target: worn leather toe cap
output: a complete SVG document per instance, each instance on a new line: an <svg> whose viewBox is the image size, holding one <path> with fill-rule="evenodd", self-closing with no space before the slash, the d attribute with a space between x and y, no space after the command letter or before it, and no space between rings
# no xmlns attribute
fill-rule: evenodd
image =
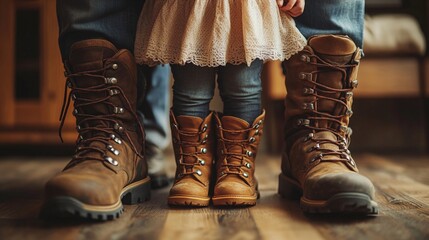
<svg viewBox="0 0 429 240"><path fill-rule="evenodd" d="M374 194L375 190L373 185L371 181L366 177L354 172L348 172L346 173L334 173L326 174L316 177L307 179L304 185L303 191L304 195L307 199L318 200L326 200L335 195L341 193L362 193L368 195L372 199L374 198Z"/></svg>
<svg viewBox="0 0 429 240"><path fill-rule="evenodd" d="M82 176L71 174L61 173L48 181L45 187L45 195L47 199L58 197L70 197L81 202L85 204L96 205L110 205L118 202L120 189L117 189L109 183L109 178L97 178L89 176Z"/></svg>

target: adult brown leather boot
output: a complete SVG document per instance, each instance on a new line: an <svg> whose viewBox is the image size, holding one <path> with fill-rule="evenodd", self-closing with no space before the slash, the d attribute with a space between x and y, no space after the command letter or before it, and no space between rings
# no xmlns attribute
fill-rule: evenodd
<svg viewBox="0 0 429 240"><path fill-rule="evenodd" d="M242 119L231 116L215 116L217 135L217 155L216 170L217 178L212 199L214 206L251 206L256 204L257 197L259 199L258 183L254 176L255 168L255 160L257 153L257 149L260 142L263 131L265 111L252 122L252 125Z"/></svg>
<svg viewBox="0 0 429 240"><path fill-rule="evenodd" d="M375 214L379 211L377 205L374 201L374 187L370 180L359 174L356 165L348 149L350 141L351 130L348 125L352 110L353 89L358 85L357 74L361 51L348 36L321 35L310 38L306 47L283 64L286 75L286 84L288 92L285 102L285 147L282 159L282 172L279 178L279 193L284 196L293 197L301 197L301 207L305 212L316 213L340 213Z"/></svg>
<svg viewBox="0 0 429 240"><path fill-rule="evenodd" d="M42 210L42 216L49 217L62 217L73 216L96 220L108 220L117 218L123 211L122 201L126 204L134 204L149 199L150 195L150 182L147 172L147 166L144 156L144 131L136 114L137 90L137 78L136 65L130 50L117 50L113 44L105 40L97 39L79 41L71 47L69 60L65 62L67 79L66 85L71 89L60 118L63 124L70 99L74 100L74 114L76 118L77 130L79 134L76 151L72 159L62 172L50 179L46 186L46 198Z"/></svg>
<svg viewBox="0 0 429 240"><path fill-rule="evenodd" d="M171 110L170 115L172 138L176 162L176 167L175 180L170 192L168 199L168 204L175 206L208 206L210 199L210 183L212 176L212 169L214 158L214 135L212 127L212 119L213 113L210 113L204 120L198 117L181 115L176 117Z"/></svg>

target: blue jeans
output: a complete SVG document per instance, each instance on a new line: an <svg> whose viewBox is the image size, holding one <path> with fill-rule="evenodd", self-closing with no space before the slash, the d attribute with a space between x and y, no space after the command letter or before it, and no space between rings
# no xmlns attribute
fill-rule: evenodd
<svg viewBox="0 0 429 240"><path fill-rule="evenodd" d="M94 38L101 38L111 41L118 49L126 49L133 51L137 23L144 0L138 0L127 1L107 0L57 0L57 14L60 31L59 38L59 44L63 59L67 59L70 46L77 41ZM169 142L168 136L169 130L168 114L169 108L169 75L170 71L169 66L157 66L153 68L143 68L143 74L146 78L146 93L143 101L138 107L138 114L144 123L146 135L146 141L162 149L168 146ZM142 74L138 77L142 79Z"/></svg>
<svg viewBox="0 0 429 240"><path fill-rule="evenodd" d="M355 44L361 48L363 47L364 12L365 0L306 0L304 12L302 15L295 19L297 27L303 35L307 38L313 35L328 34L335 34L348 35L355 43Z"/></svg>
<svg viewBox="0 0 429 240"><path fill-rule="evenodd" d="M66 56L70 45L77 40L99 37L105 38L114 43L117 47L133 50L137 22L144 0L121 1L113 0L57 0L57 6L58 20L60 28L60 36L59 40L61 49L63 56ZM349 35L355 42L358 46L362 46L364 19L364 0L307 0L304 12L300 17L296 18L296 24L298 28L305 37L320 34L342 34Z"/></svg>
<svg viewBox="0 0 429 240"><path fill-rule="evenodd" d="M118 48L124 48L133 51L136 28L138 19L144 0L121 1L113 0L57 0L57 7L58 21L60 29L59 44L63 59L67 59L69 48L74 42L86 39L95 38L103 38L108 40L115 44ZM363 37L363 28L364 0L307 0L304 14L296 19L296 25L305 37L317 34L343 34L348 35L354 40L357 45L362 47ZM153 88L149 89L148 96L150 96L150 91L158 92L163 96L155 101L166 100L165 104L153 104L151 98L146 99L147 106L151 106L154 114L143 119L151 118L154 124L160 124L155 129L159 131L159 136L165 136L168 131L168 125L164 125L165 121L160 121L155 119L167 119L167 115L160 115L166 109L155 110L168 105L168 79L165 77L164 81L157 82L162 84L152 84ZM148 86L153 79L148 78ZM167 68L163 68L166 77ZM151 138L147 141L159 141ZM151 136L149 128L148 135Z"/></svg>
<svg viewBox="0 0 429 240"><path fill-rule="evenodd" d="M170 65L159 65L154 67L149 67L143 66L143 71L146 81L146 93L143 102L137 106L137 112L144 125L146 136L146 141L151 144L156 146L161 149L165 149L170 143L169 136L169 118L170 100L169 93Z"/></svg>
<svg viewBox="0 0 429 240"><path fill-rule="evenodd" d="M254 60L249 67L245 64L236 65L228 64L226 66L214 67L200 67L192 64L180 65L171 65L174 80L173 91L173 112L177 115L181 115L196 116L204 119L209 113L209 104L214 94L215 83L216 75L220 94L224 104L223 115L237 117L243 119L249 123L253 122L255 118L261 114L261 95L262 89L260 76L263 64L262 60Z"/></svg>

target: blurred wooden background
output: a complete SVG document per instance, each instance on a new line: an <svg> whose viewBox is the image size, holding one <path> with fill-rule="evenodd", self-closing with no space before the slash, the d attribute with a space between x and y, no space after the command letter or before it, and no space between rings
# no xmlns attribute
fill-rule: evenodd
<svg viewBox="0 0 429 240"><path fill-rule="evenodd" d="M59 115L63 99L64 83L63 68L57 42L58 29L56 17L54 0L1 0L0 5L0 71L3 75L0 90L0 152L7 152L11 147L24 146L61 146L58 135ZM428 123L429 101L429 59L427 54L368 54L362 61L359 78L360 84L355 94L354 115L351 121L351 126L354 130L352 150L383 152L423 152L427 151L429 131ZM267 133L264 142L264 149L270 152L278 152L281 147L282 110L282 99L286 95L281 70L277 63L269 63L264 70L264 101L268 116ZM367 0L367 13L374 16L382 14L403 13L414 17L425 34L428 42L429 22L429 2L424 0L414 0L403 2L396 0ZM76 137L73 118L69 112L63 132L66 145L72 146ZM219 105L220 100L216 97L214 105Z"/></svg>

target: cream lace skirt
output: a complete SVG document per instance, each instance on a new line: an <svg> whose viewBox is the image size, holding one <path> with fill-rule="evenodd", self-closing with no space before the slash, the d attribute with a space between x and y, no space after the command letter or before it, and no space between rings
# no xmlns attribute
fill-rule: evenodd
<svg viewBox="0 0 429 240"><path fill-rule="evenodd" d="M135 48L135 55L138 63L152 65L162 63L182 64L191 63L200 66L216 67L227 63L236 64L245 63L249 65L254 59L269 60L285 60L302 49L306 44L305 38L299 33L292 18L279 10L275 0L147 0L143 8L138 25Z"/></svg>

